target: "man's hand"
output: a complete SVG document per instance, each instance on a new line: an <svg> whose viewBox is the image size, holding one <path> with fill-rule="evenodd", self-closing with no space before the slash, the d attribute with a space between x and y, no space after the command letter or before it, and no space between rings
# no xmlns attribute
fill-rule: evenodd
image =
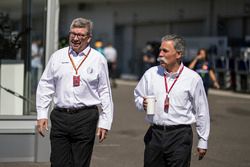
<svg viewBox="0 0 250 167"><path fill-rule="evenodd" d="M197 148L197 150L199 158L197 159L202 160L205 155L207 151L207 149L205 149Z"/></svg>
<svg viewBox="0 0 250 167"><path fill-rule="evenodd" d="M106 139L108 131L107 129L99 128L98 127L97 134L98 138L99 136L99 141L100 143L103 142L104 139Z"/></svg>
<svg viewBox="0 0 250 167"><path fill-rule="evenodd" d="M37 121L37 129L40 135L43 137L45 136L45 130L48 131L48 119L40 119L38 120Z"/></svg>

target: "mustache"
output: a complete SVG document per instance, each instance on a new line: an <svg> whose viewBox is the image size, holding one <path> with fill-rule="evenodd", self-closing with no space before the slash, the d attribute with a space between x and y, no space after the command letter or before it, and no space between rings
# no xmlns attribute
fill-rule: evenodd
<svg viewBox="0 0 250 167"><path fill-rule="evenodd" d="M157 60L159 62L167 63L167 61L165 57L158 57Z"/></svg>

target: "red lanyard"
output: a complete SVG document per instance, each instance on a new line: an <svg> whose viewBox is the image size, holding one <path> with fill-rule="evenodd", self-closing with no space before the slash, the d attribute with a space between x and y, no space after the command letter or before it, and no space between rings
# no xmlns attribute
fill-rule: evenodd
<svg viewBox="0 0 250 167"><path fill-rule="evenodd" d="M167 114L168 113L168 109L170 104L169 103L169 96L168 95L172 89L174 85L178 79L184 68L184 65L182 65L182 67L179 73L175 79L169 90L168 91L167 78L165 73L164 76L165 81L164 79L165 83L166 93L167 93L165 98L164 105L164 110Z"/></svg>
<svg viewBox="0 0 250 167"><path fill-rule="evenodd" d="M76 66L70 55L69 51L68 50L68 55L72 65L76 73L76 76L78 74L78 70L82 64L88 56L91 50L91 48L90 48L87 54L86 56L85 54L85 56L81 62L78 66L77 68Z"/></svg>
<svg viewBox="0 0 250 167"><path fill-rule="evenodd" d="M173 87L176 82L181 74L184 68L184 67L183 65L179 73L175 79L169 90L168 91L167 78L165 73L164 75L165 83L166 93L169 94Z"/></svg>

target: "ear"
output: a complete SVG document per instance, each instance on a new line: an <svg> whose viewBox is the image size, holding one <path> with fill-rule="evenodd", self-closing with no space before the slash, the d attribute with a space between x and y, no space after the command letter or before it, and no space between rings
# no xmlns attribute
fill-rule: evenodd
<svg viewBox="0 0 250 167"><path fill-rule="evenodd" d="M87 41L89 44L92 38L92 36L89 36L88 40Z"/></svg>
<svg viewBox="0 0 250 167"><path fill-rule="evenodd" d="M177 52L176 58L179 59L181 59L182 55L182 52Z"/></svg>

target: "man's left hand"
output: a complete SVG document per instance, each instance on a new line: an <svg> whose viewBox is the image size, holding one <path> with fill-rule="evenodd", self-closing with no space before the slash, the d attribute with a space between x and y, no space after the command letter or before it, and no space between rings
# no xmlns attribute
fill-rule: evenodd
<svg viewBox="0 0 250 167"><path fill-rule="evenodd" d="M99 128L98 127L97 134L98 138L99 136L99 141L100 143L103 142L104 139L106 139L108 131L107 129Z"/></svg>
<svg viewBox="0 0 250 167"><path fill-rule="evenodd" d="M205 155L207 151L207 149L205 149L197 148L198 156L199 156L199 160L202 160Z"/></svg>

